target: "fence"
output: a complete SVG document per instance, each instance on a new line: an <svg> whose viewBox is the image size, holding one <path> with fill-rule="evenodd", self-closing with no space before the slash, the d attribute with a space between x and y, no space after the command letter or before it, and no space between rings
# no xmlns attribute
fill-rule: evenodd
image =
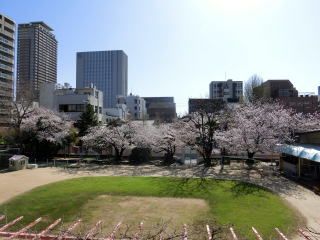
<svg viewBox="0 0 320 240"><path fill-rule="evenodd" d="M52 230L62 223L61 217L53 222L40 232L36 233L29 232L33 227L42 221L42 216L36 219L22 228L16 231L9 231L10 228L14 226L24 218L21 216L0 226L0 237L3 237L7 239L19 239L62 240L78 240L82 239L89 240L104 240L127 239L139 240L146 239L143 234L144 231L143 222L140 222L137 226L136 231L130 235L120 236L116 237L119 230L123 224L120 222L116 224L111 232L102 237L95 237L102 234L102 220L97 221L95 225L80 236L79 233L75 233L74 231L82 222L81 218L75 221L64 230L59 231L55 234L52 234ZM188 227L185 223L181 229L180 233L166 238L160 228L158 234L152 238L161 240L168 239L175 239L188 240L189 236L188 231ZM311 233L305 229L298 229L299 234L303 239L310 240L319 240L320 235L317 236L318 233ZM203 227L207 240L213 240L215 237L215 231L212 230L208 224ZM238 240L239 239L234 228L230 226L228 239ZM288 238L281 232L279 228L274 228L275 232L280 240L288 240ZM263 238L255 227L251 227L252 232L257 240L263 240ZM6 220L6 216L0 214L0 222Z"/></svg>

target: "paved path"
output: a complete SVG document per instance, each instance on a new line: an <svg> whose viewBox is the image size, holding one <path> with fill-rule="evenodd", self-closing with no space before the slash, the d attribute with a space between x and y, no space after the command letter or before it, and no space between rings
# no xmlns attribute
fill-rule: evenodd
<svg viewBox="0 0 320 240"><path fill-rule="evenodd" d="M268 188L278 193L300 212L303 217L307 220L307 226L312 228L320 233L320 197L312 192L284 178L270 175L266 176L262 176L255 171L251 171L235 169L225 169L221 171L220 168L214 168L204 172L203 169L197 167L184 169L182 168L159 167L148 165L138 166L115 165L117 166L96 166L88 168L84 167L79 169L43 168L4 173L0 173L0 204L15 196L39 186L53 182L83 176L165 176L188 177L197 177L205 175L209 177L225 179L233 179L251 182Z"/></svg>

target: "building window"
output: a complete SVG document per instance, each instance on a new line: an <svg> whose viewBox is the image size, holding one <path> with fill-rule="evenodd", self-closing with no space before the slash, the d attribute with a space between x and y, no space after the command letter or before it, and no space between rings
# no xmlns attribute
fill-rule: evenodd
<svg viewBox="0 0 320 240"><path fill-rule="evenodd" d="M84 112L85 111L85 107L84 104L77 104L76 107L76 111L79 112Z"/></svg>
<svg viewBox="0 0 320 240"><path fill-rule="evenodd" d="M99 107L99 113L102 114L102 107Z"/></svg>
<svg viewBox="0 0 320 240"><path fill-rule="evenodd" d="M63 105L59 105L59 112L68 112L68 105L64 104Z"/></svg>
<svg viewBox="0 0 320 240"><path fill-rule="evenodd" d="M98 113L98 106L95 106L95 113Z"/></svg>
<svg viewBox="0 0 320 240"><path fill-rule="evenodd" d="M76 105L74 104L70 104L68 107L68 112L76 112Z"/></svg>

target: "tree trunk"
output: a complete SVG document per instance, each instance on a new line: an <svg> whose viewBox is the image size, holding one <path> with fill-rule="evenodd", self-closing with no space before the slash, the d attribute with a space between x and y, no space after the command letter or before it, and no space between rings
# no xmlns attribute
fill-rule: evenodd
<svg viewBox="0 0 320 240"><path fill-rule="evenodd" d="M255 154L255 152L251 152L247 151L248 159L247 158L246 163L250 169L252 167L254 163L254 159L253 158Z"/></svg>
<svg viewBox="0 0 320 240"><path fill-rule="evenodd" d="M204 163L206 167L210 167L211 165L212 148L213 147L208 147L210 148L205 148L204 151L204 157L203 157L204 159Z"/></svg>
<svg viewBox="0 0 320 240"><path fill-rule="evenodd" d="M165 155L165 159L164 163L165 165L170 164L172 164L174 161L174 152L170 151L166 151Z"/></svg>
<svg viewBox="0 0 320 240"><path fill-rule="evenodd" d="M117 163L121 163L120 162L122 159L122 157L124 150L123 148L119 149L118 148L114 148L115 150L116 155L115 153L115 159Z"/></svg>

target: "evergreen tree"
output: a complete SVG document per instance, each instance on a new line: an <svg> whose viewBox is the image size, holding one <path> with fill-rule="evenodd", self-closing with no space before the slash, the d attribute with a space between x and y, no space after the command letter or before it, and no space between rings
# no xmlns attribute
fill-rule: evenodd
<svg viewBox="0 0 320 240"><path fill-rule="evenodd" d="M76 125L79 130L79 136L84 136L89 128L98 125L98 121L97 116L94 111L94 107L90 104L88 104L87 103L85 112L82 113L80 117L80 120L78 120Z"/></svg>

